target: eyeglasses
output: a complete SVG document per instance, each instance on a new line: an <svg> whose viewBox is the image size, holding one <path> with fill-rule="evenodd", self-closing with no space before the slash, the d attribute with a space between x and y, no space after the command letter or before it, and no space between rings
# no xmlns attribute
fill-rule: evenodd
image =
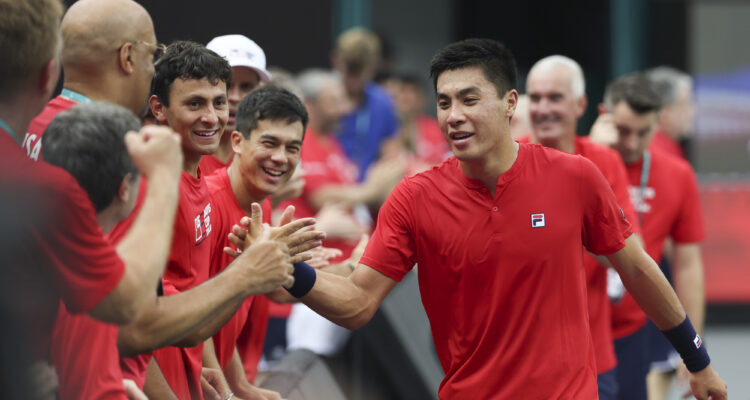
<svg viewBox="0 0 750 400"><path fill-rule="evenodd" d="M153 63L156 65L166 52L167 46L161 43L157 43L155 44L139 40L135 41L129 42L135 45L140 44L150 47L148 48L153 48ZM117 50L118 53L122 48L127 42L121 45Z"/></svg>

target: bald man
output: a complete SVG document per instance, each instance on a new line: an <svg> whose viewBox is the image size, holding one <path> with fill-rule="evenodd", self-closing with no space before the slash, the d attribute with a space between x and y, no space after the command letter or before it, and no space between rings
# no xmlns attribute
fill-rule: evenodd
<svg viewBox="0 0 750 400"><path fill-rule="evenodd" d="M125 107L138 116L143 115L147 107L147 100L154 71L154 63L165 47L157 43L152 20L147 11L139 4L131 0L80 0L72 5L62 19L61 26L63 42L62 53L62 62L65 78L62 93L50 101L41 113L31 123L22 144L30 158L37 160L41 150L41 139L45 129L54 116L78 103L87 103L93 101L105 101Z"/></svg>
<svg viewBox="0 0 750 400"><path fill-rule="evenodd" d="M530 137L518 139L519 141L537 143L569 153L581 155L591 160L603 174L616 196L619 205L637 233L637 217L629 197L627 176L619 155L607 147L591 142L586 138L577 136L576 131L577 121L583 114L586 108L585 83L582 70L578 63L566 56L554 55L539 60L532 68L527 79L528 111L532 128ZM607 263L602 259L603 265L592 256L588 255L584 258L587 280L587 297L589 313L589 320L594 346L597 367L599 395L599 399L614 399L616 394L615 375L615 367L617 363L610 324L611 310L607 292Z"/></svg>

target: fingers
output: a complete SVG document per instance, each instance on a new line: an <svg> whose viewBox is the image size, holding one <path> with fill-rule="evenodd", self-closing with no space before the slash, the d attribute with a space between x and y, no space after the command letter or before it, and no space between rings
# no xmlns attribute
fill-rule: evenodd
<svg viewBox="0 0 750 400"><path fill-rule="evenodd" d="M290 262L293 264L301 262L305 262L310 260L314 257L308 253L302 253L294 255L290 258ZM311 265L315 268L318 268L330 264L326 261L323 261L317 265Z"/></svg>
<svg viewBox="0 0 750 400"><path fill-rule="evenodd" d="M262 226L263 224L262 219L263 215L262 210L260 204L254 202L251 206L251 211L250 224L248 228L248 231L252 239L259 237L262 232Z"/></svg>
<svg viewBox="0 0 750 400"><path fill-rule="evenodd" d="M294 256L317 247L319 247L322 243L321 239L314 238L304 241L299 241L297 244L289 246L289 254ZM316 232L311 232L309 233L305 233L305 235L308 235Z"/></svg>
<svg viewBox="0 0 750 400"><path fill-rule="evenodd" d="M291 288L294 284L295 280L293 276L289 275L288 275L282 284L283 287L287 289Z"/></svg>
<svg viewBox="0 0 750 400"><path fill-rule="evenodd" d="M315 218L301 218L275 228L274 238L280 238L291 235L296 232L305 227L310 226L315 224Z"/></svg>
<svg viewBox="0 0 750 400"><path fill-rule="evenodd" d="M241 253L241 251L235 249L227 246L223 248L223 252L233 258L234 258L238 257Z"/></svg>
<svg viewBox="0 0 750 400"><path fill-rule="evenodd" d="M293 205L289 205L283 212L280 218L279 222L279 226L283 226L288 224L292 222L294 219L295 208Z"/></svg>

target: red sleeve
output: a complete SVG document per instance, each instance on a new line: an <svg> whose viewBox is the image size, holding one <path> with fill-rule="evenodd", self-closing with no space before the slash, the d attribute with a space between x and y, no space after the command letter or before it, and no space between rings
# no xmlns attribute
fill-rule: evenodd
<svg viewBox="0 0 750 400"><path fill-rule="evenodd" d="M409 187L408 178L404 178L395 188L379 211L376 228L372 235L362 258L360 262L380 272L396 281L400 281L412 268L416 261L415 250L415 243L412 235L414 231L412 197Z"/></svg>
<svg viewBox="0 0 750 400"><path fill-rule="evenodd" d="M676 243L694 243L702 241L705 236L704 222L700 205L698 186L692 169L687 163L683 163L683 179L681 179L683 190L683 200L677 217L670 233Z"/></svg>
<svg viewBox="0 0 750 400"><path fill-rule="evenodd" d="M125 265L116 252L115 248L106 240L97 222L94 209L86 192L78 186L74 179L68 175L58 179L59 192L54 194L57 199L58 211L57 218L53 218L45 231L34 233L40 245L48 253L54 264L60 287L63 302L71 313L87 312L92 309L114 289L121 279L125 270Z"/></svg>
<svg viewBox="0 0 750 400"><path fill-rule="evenodd" d="M583 245L594 254L605 255L615 253L624 247L626 238L632 234L632 229L611 188L598 168L589 160L583 157L579 157L581 164L581 194L584 208L583 221Z"/></svg>

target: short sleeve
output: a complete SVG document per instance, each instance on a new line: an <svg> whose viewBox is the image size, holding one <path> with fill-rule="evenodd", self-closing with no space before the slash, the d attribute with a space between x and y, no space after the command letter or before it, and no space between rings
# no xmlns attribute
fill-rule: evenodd
<svg viewBox="0 0 750 400"><path fill-rule="evenodd" d="M678 217L676 219L670 233L675 242L680 243L694 243L702 241L705 236L705 231L703 217L700 203L698 187L692 168L688 165L684 163L683 176L682 183L683 181L683 195Z"/></svg>
<svg viewBox="0 0 750 400"><path fill-rule="evenodd" d="M396 281L400 281L411 269L415 263L415 251L412 197L408 185L408 179L404 179L395 188L379 211L377 224L362 258L360 262L380 272Z"/></svg>
<svg viewBox="0 0 750 400"><path fill-rule="evenodd" d="M125 271L125 265L116 252L115 248L106 240L97 222L94 208L86 192L80 188L71 176L58 180L52 195L56 197L58 209L56 218L52 219L45 229L35 233L37 240L49 255L53 262L59 283L62 300L71 313L89 312L114 289L121 279Z"/></svg>
<svg viewBox="0 0 750 400"><path fill-rule="evenodd" d="M624 247L626 238L632 234L632 229L609 184L596 166L586 158L579 157L581 168L580 172L581 194L583 209L583 227L582 238L584 246L592 253L600 255L608 255L616 252Z"/></svg>

